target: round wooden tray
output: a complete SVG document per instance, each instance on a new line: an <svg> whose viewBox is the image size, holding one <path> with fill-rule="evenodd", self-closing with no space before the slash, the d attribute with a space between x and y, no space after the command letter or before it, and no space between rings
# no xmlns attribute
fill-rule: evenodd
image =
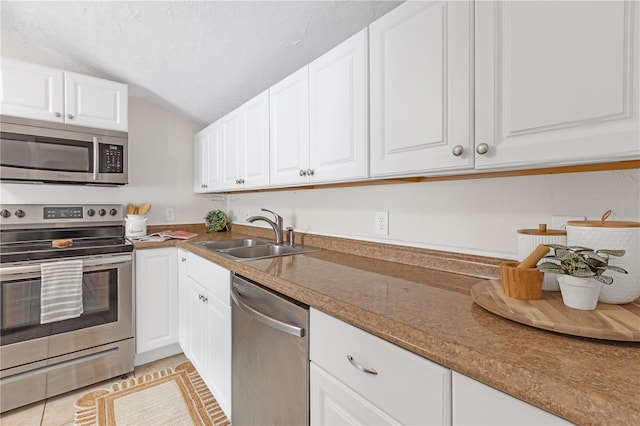
<svg viewBox="0 0 640 426"><path fill-rule="evenodd" d="M483 308L502 317L524 324L543 329L576 336L619 341L640 342L640 298L630 303L619 305L598 303L596 310L590 311L583 311L564 306L560 292L543 291L542 299L536 300L522 300L509 297L504 294L500 280L488 280L472 285L471 292L474 301Z"/></svg>

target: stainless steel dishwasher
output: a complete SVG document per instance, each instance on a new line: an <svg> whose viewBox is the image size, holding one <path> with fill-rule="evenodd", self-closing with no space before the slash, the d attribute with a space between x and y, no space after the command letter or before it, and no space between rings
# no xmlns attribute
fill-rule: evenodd
<svg viewBox="0 0 640 426"><path fill-rule="evenodd" d="M232 307L232 421L234 426L273 425L287 425L296 426L309 424L309 345L308 341L309 311L307 306L265 288L234 274L231 287Z"/></svg>

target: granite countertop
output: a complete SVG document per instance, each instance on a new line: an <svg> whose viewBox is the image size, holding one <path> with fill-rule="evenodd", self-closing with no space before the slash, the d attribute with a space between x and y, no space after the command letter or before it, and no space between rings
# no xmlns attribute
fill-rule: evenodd
<svg viewBox="0 0 640 426"><path fill-rule="evenodd" d="M230 233L202 234L194 240L159 243L135 243L136 249L177 245L257 282L429 359L578 424L619 425L640 424L640 399L636 396L640 385L640 344L574 337L525 326L492 314L473 302L469 291L472 285L497 273L498 259L453 255L438 259L436 253L417 249L400 250L388 245L384 255L397 261L382 260L376 251L381 245L369 243L350 245L339 239L306 235L302 243L324 247L322 251L285 257L237 262L206 250L193 243L200 240L226 239L246 237L235 229L255 235L254 228L238 226ZM415 266L421 262L431 267ZM357 255L359 249L365 256Z"/></svg>

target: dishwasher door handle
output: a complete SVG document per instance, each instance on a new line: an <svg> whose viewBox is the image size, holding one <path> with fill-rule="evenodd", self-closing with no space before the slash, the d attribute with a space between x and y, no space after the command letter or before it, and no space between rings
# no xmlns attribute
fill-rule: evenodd
<svg viewBox="0 0 640 426"><path fill-rule="evenodd" d="M305 337L305 329L281 321L273 318L262 313L246 304L242 299L242 296L238 293L236 289L232 287L231 290L231 296L234 302L246 313L253 318L272 328L279 330L297 337Z"/></svg>

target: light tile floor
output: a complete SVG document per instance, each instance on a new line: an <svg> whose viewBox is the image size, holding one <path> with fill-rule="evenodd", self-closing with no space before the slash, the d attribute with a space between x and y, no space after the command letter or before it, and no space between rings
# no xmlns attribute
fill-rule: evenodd
<svg viewBox="0 0 640 426"><path fill-rule="evenodd" d="M77 399L84 394L96 389L109 388L112 384L121 381L120 377L98 383L54 397L6 412L0 415L0 425L5 426L35 426L39 425L44 426L60 426L73 425L75 410L74 404ZM170 367L174 367L187 360L183 353L174 356L139 366L135 367L133 376L136 377L155 371Z"/></svg>

